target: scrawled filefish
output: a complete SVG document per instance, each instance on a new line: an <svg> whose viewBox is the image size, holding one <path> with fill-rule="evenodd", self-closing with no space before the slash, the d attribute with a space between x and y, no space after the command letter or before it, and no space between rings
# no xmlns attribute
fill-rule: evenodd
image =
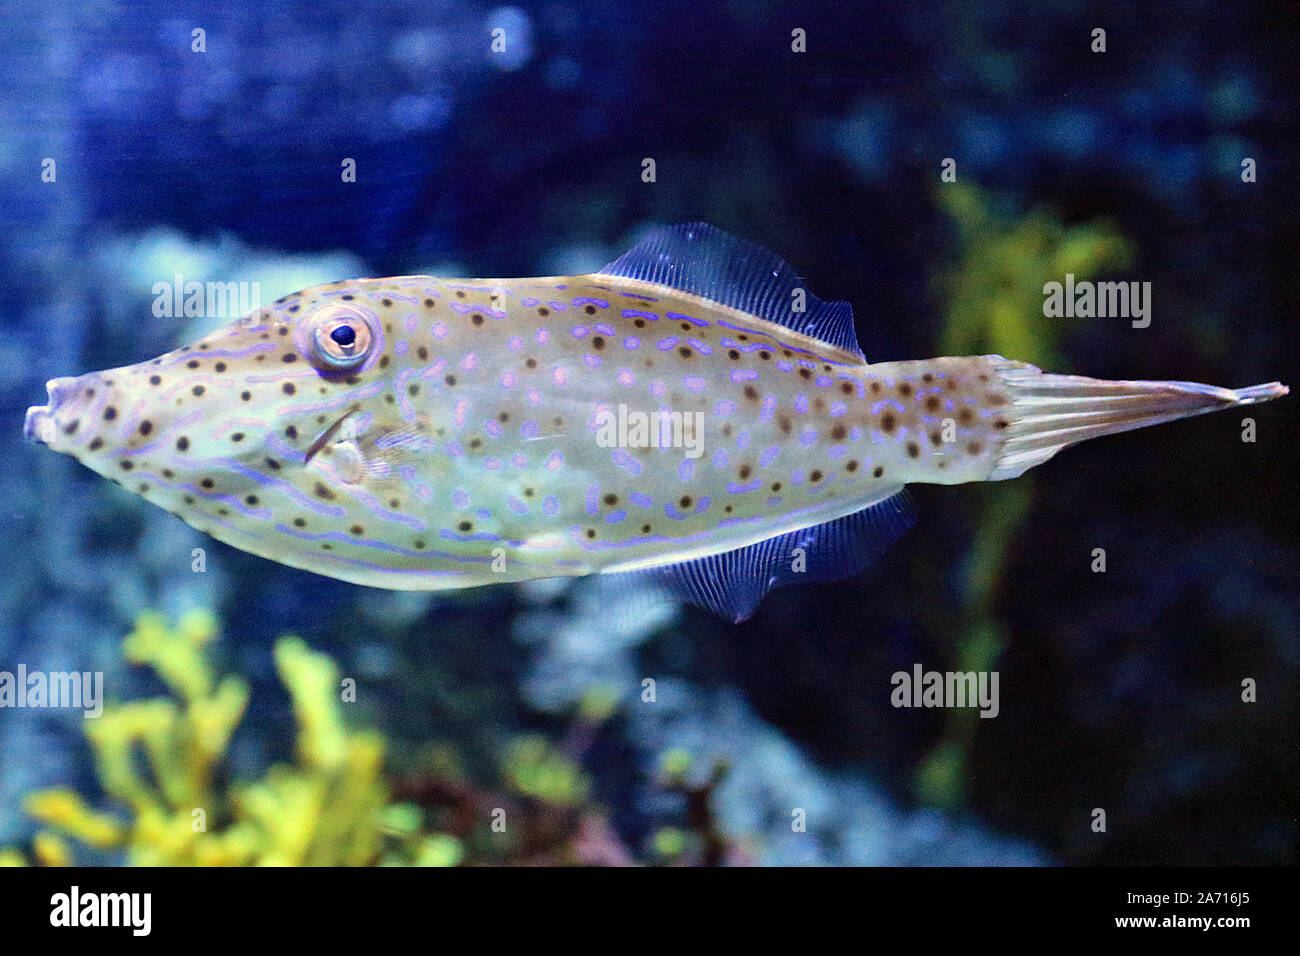
<svg viewBox="0 0 1300 956"><path fill-rule="evenodd" d="M396 589L445 589L545 577L635 571L735 621L750 616L767 590L787 582L850 576L885 550L914 520L902 489L913 481L947 484L1012 478L1084 439L1286 395L1279 383L1234 390L1184 382L1110 381L1056 374L994 355L868 364L859 350L848 303L819 301L778 257L703 223L660 229L598 273L569 277L463 280L419 276L339 281L289 295L194 343L140 364L48 382L49 403L27 411L25 434L75 458L223 542L272 560L359 584Z"/></svg>

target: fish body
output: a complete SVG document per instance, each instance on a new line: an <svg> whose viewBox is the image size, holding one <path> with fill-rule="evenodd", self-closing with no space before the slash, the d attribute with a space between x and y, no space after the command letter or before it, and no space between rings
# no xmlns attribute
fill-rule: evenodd
<svg viewBox="0 0 1300 956"><path fill-rule="evenodd" d="M845 576L875 558L911 521L902 488L913 481L950 484L1013 477L1077 440L1285 394L1280 384L1235 391L1189 383L1115 382L1053 374L993 355L868 364L858 349L847 305L819 302L776 256L701 224L662 230L596 275L463 281L425 276L347 280L296 292L186 347L136 365L49 382L49 404L29 409L25 431L228 544L279 562L360 584L397 589L443 589L546 577L625 572L652 574L683 596L735 619L749 615L767 589L792 579ZM800 550L812 552L811 567L798 568Z"/></svg>

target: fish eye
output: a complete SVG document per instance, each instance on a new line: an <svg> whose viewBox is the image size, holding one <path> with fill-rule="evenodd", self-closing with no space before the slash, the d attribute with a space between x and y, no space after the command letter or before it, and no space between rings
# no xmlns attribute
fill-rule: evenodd
<svg viewBox="0 0 1300 956"><path fill-rule="evenodd" d="M371 348L373 337L367 320L359 311L347 306L337 305L328 307L313 317L313 327L311 342L313 357L321 364L333 369L346 369L358 366L365 360Z"/></svg>

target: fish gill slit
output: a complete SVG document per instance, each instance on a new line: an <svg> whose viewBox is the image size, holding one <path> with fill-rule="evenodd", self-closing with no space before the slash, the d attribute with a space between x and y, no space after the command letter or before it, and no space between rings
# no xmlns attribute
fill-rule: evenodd
<svg viewBox="0 0 1300 956"><path fill-rule="evenodd" d="M360 406L354 404L340 417L323 432L311 445L305 455L304 466L309 465L312 459L329 441L346 420L353 414L359 410Z"/></svg>

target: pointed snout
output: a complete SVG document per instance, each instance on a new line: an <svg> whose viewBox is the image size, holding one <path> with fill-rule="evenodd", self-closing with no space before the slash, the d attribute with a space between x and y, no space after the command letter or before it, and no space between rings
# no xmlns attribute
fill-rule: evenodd
<svg viewBox="0 0 1300 956"><path fill-rule="evenodd" d="M48 445L52 442L56 429L56 415L77 389L77 379L70 377L59 377L48 381L46 385L48 400L48 405L32 406L27 410L24 425L24 435L27 439Z"/></svg>

